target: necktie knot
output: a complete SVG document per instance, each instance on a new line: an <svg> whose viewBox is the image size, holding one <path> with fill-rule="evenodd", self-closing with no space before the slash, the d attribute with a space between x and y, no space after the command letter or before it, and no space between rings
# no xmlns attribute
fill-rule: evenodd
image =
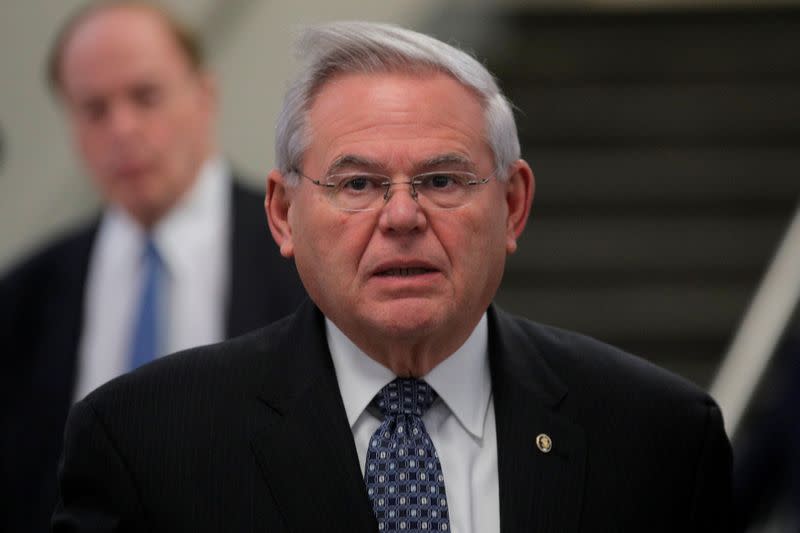
<svg viewBox="0 0 800 533"><path fill-rule="evenodd" d="M379 391L373 402L384 416L410 415L421 417L430 407L436 399L438 395L425 381L413 378L397 378Z"/></svg>
<svg viewBox="0 0 800 533"><path fill-rule="evenodd" d="M148 271L152 269L162 267L162 259L155 241L149 236L144 243L143 252L143 260L145 267L145 271Z"/></svg>

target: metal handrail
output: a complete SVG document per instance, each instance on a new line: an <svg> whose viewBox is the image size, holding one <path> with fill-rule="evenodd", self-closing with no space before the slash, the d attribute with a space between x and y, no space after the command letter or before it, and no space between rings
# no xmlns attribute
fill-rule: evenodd
<svg viewBox="0 0 800 533"><path fill-rule="evenodd" d="M773 356L775 349L800 298L800 206L794 216L728 350L711 386L711 394L720 405L729 437L733 439L749 404Z"/></svg>

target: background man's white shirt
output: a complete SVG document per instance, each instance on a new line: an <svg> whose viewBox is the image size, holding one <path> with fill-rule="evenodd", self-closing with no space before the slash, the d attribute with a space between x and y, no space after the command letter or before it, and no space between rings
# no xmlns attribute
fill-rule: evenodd
<svg viewBox="0 0 800 533"><path fill-rule="evenodd" d="M230 246L230 170L221 158L215 157L204 164L193 186L167 215L154 226L152 235L166 268L166 327L160 355L195 346L212 343L224 339L228 289ZM100 385L128 370L130 340L144 274L141 257L146 234L143 229L120 208L110 207L103 215L90 259L85 290L84 319L79 349L78 375L73 397L76 402Z"/></svg>

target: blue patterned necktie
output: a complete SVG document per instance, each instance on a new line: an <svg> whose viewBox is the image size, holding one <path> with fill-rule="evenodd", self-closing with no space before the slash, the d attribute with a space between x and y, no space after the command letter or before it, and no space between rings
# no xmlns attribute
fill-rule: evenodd
<svg viewBox="0 0 800 533"><path fill-rule="evenodd" d="M145 244L143 258L143 269L144 273L137 314L132 332L129 355L129 369L134 369L152 360L158 355L161 347L163 318L162 313L164 290L164 279L165 275L163 262L154 242L149 237Z"/></svg>
<svg viewBox="0 0 800 533"><path fill-rule="evenodd" d="M400 531L418 532L425 531L449 531L448 507L442 471L438 455L421 418L438 396L424 380L398 378L379 391L372 403L383 415L383 421L371 438L369 443L365 468L365 479L368 493L381 531L391 532Z"/></svg>

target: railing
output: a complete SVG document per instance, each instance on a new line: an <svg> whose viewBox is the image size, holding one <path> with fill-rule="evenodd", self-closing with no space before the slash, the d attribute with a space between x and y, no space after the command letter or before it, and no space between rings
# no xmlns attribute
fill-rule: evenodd
<svg viewBox="0 0 800 533"><path fill-rule="evenodd" d="M773 355L800 297L800 210L799 206L784 236L761 284L752 301L712 384L711 394L718 402L725 418L725 424L729 437L733 439L749 404Z"/></svg>

